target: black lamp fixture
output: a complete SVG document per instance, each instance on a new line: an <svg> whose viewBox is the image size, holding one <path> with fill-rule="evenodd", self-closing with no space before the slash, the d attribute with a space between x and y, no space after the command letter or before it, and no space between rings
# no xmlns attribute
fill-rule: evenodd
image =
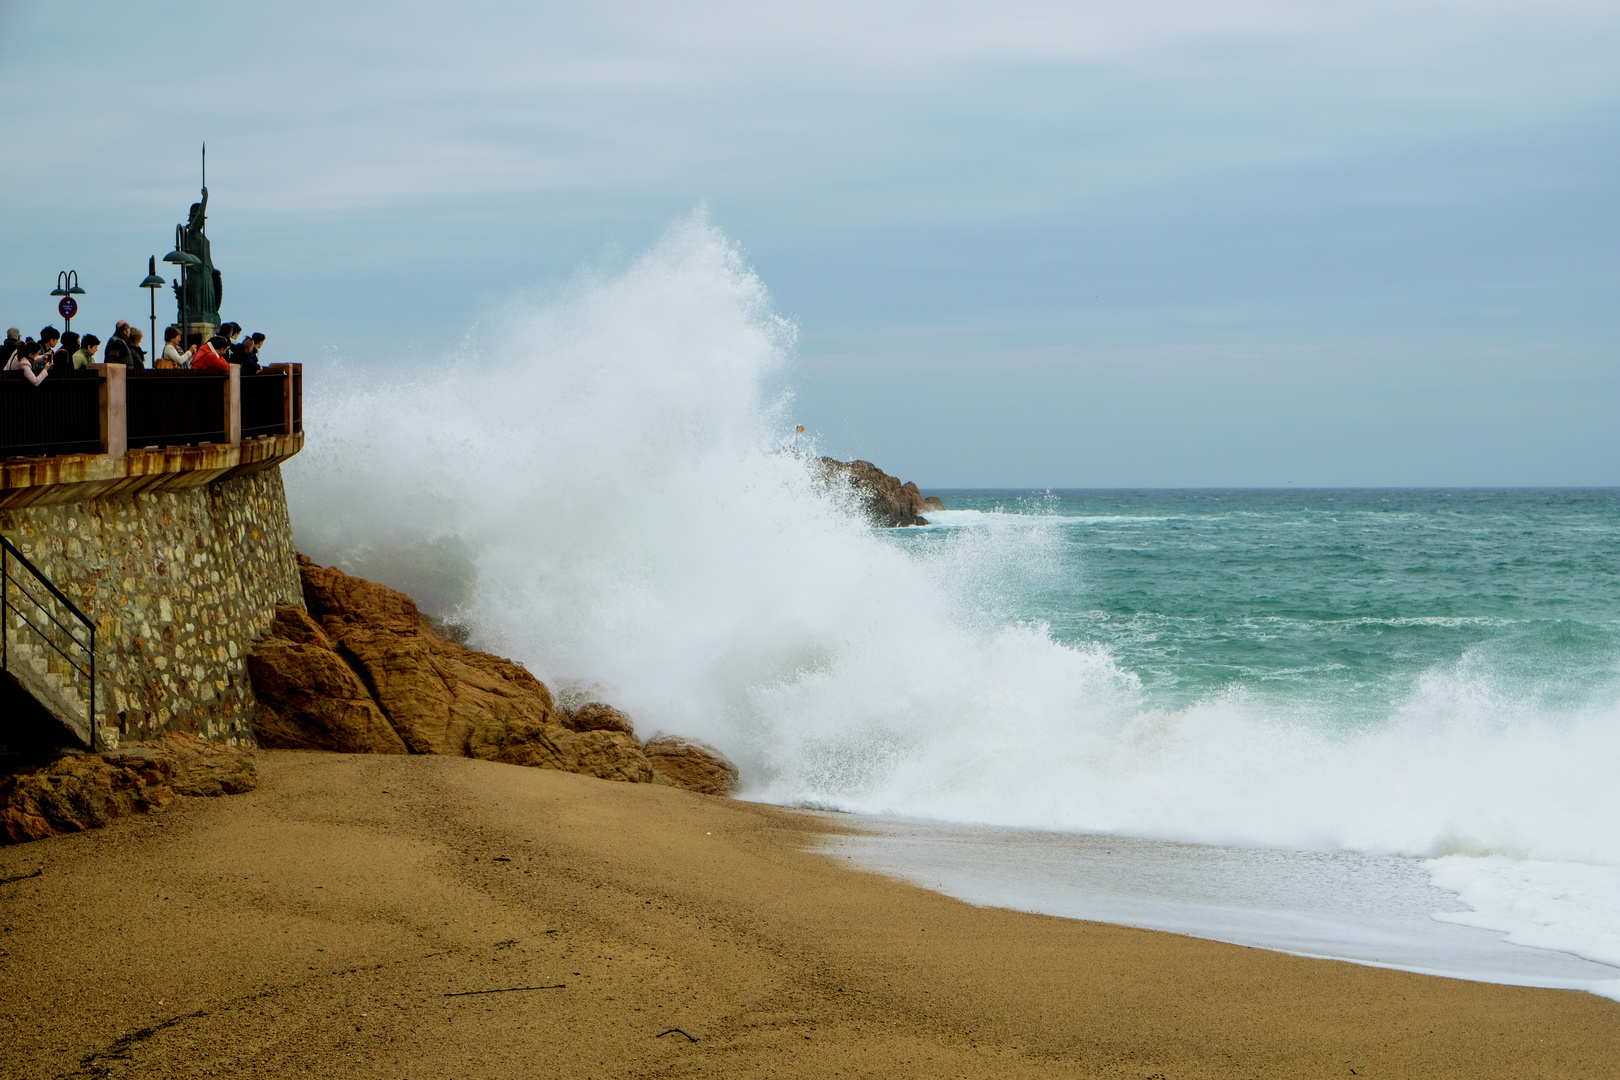
<svg viewBox="0 0 1620 1080"><path fill-rule="evenodd" d="M163 257L163 262L186 266L202 266L200 259L184 250L183 226L176 225L175 249Z"/></svg>
<svg viewBox="0 0 1620 1080"><path fill-rule="evenodd" d="M63 271L59 273L57 287L51 291L50 296L84 295L85 291L79 286L76 271Z"/></svg>
<svg viewBox="0 0 1620 1080"><path fill-rule="evenodd" d="M156 290L162 288L166 285L164 278L156 273L155 265L156 259L153 255L149 260L149 275L140 283L139 287L149 290L150 305L151 333L149 349L153 360L158 358L159 343L155 331L155 304Z"/></svg>

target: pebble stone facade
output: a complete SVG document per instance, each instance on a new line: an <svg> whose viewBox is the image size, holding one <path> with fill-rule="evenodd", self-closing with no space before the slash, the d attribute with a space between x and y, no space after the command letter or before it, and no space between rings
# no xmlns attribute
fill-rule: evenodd
<svg viewBox="0 0 1620 1080"><path fill-rule="evenodd" d="M255 703L245 664L250 645L267 633L277 604L303 604L287 505L279 465L253 474L196 487L0 511L0 530L97 624L97 709L104 731L117 731L124 740L146 739L165 731L182 731L234 745L254 743L250 723Z"/></svg>

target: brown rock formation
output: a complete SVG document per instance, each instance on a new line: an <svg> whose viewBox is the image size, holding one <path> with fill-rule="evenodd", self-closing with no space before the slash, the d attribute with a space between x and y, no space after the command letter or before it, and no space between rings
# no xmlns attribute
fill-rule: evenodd
<svg viewBox="0 0 1620 1080"><path fill-rule="evenodd" d="M631 734L617 731L599 730L577 732L558 725L516 725L508 729L495 760L511 764L557 769L606 779L640 783L654 780L652 769L639 741Z"/></svg>
<svg viewBox="0 0 1620 1080"><path fill-rule="evenodd" d="M510 723L553 724L557 722L548 689L518 664L448 641L436 634L408 596L378 584L349 576L334 568L322 568L300 556L300 568L308 610L330 641L330 647L360 677L381 711L410 752L467 755L476 736L481 745L489 743L489 729Z"/></svg>
<svg viewBox="0 0 1620 1080"><path fill-rule="evenodd" d="M683 788L703 794L725 796L733 794L738 787L739 773L735 765L717 751L701 743L673 736L662 736L650 740L645 747L645 754L653 772L653 782Z"/></svg>
<svg viewBox="0 0 1620 1080"><path fill-rule="evenodd" d="M375 703L367 687L333 649L323 630L302 611L289 605L278 607L270 636L255 644L248 656L248 670L260 703L252 724L260 746L272 749L317 749L341 752L406 753L408 748Z"/></svg>
<svg viewBox="0 0 1620 1080"><path fill-rule="evenodd" d="M575 731L582 732L603 730L634 734L633 723L627 715L612 706L599 702L588 702L572 710L560 710L559 715L565 726Z"/></svg>
<svg viewBox="0 0 1620 1080"><path fill-rule="evenodd" d="M114 818L163 810L179 796L213 796L244 793L255 788L258 780L248 752L226 746L202 742L193 736L170 734L156 744L130 746L121 751L102 754L67 753L53 761L24 768L0 779L0 842L17 843L104 826Z"/></svg>
<svg viewBox="0 0 1620 1080"><path fill-rule="evenodd" d="M823 478L830 484L848 483L859 499L862 509L875 524L887 527L929 524L920 512L926 509L946 509L938 497L923 498L915 482L904 482L884 472L870 461L858 460L846 463L822 456L820 463Z"/></svg>
<svg viewBox="0 0 1620 1080"><path fill-rule="evenodd" d="M654 774L627 715L601 702L590 702L570 711L556 709L548 688L520 665L446 639L406 595L299 557L308 614L293 608L278 609L271 636L254 645L249 666L260 705L253 727L266 747L461 755L633 782L651 782Z"/></svg>

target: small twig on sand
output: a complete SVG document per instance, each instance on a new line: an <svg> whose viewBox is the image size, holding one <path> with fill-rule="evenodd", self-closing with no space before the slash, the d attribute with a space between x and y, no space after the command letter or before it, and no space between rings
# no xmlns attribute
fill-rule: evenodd
<svg viewBox="0 0 1620 1080"><path fill-rule="evenodd" d="M565 984L556 984L552 985L507 988L467 991L446 993L441 996L463 996L500 993L554 989L565 988Z"/></svg>
<svg viewBox="0 0 1620 1080"><path fill-rule="evenodd" d="M31 873L18 875L4 878L0 878L0 885L8 884L41 876L43 873L43 866Z"/></svg>
<svg viewBox="0 0 1620 1080"><path fill-rule="evenodd" d="M656 1038L661 1038L670 1034L679 1034L685 1037L692 1043L699 1041L698 1038L693 1036L678 1028L671 1028L659 1034Z"/></svg>

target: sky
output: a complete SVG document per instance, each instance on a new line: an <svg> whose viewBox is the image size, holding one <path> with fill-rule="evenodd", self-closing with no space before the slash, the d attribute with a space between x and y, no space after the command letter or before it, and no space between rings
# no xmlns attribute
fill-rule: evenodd
<svg viewBox="0 0 1620 1080"><path fill-rule="evenodd" d="M198 145L209 143L210 237L226 282L227 316L271 336L268 358L378 370L407 369L453 351L502 304L626 262L697 206L738 245L801 334L790 364L797 416L832 454L865 457L926 487L1620 485L1620 4L1587 0L1248 0L689 2L234 3L0 0L0 321L34 332L53 316L56 272L79 271L84 330L147 314L146 257L165 253L198 188Z"/></svg>

